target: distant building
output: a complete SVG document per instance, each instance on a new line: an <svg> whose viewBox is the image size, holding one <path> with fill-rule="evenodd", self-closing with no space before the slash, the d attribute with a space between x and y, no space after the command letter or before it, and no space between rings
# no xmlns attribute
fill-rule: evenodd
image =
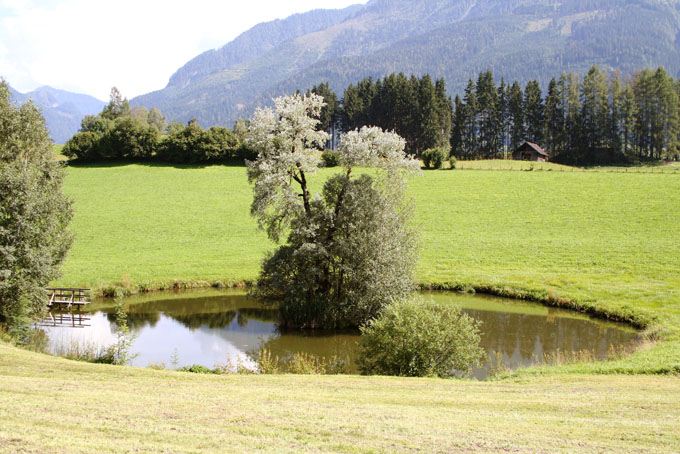
<svg viewBox="0 0 680 454"><path fill-rule="evenodd" d="M549 153L543 150L539 145L529 142L525 142L513 152L512 156L514 160L534 161L545 162L549 157Z"/></svg>

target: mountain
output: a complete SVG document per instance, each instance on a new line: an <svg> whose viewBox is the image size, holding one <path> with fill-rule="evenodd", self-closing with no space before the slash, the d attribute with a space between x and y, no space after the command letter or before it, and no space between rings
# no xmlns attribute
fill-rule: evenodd
<svg viewBox="0 0 680 454"><path fill-rule="evenodd" d="M523 83L537 78L545 90L548 79L565 71L584 73L593 64L628 74L646 67L664 66L672 76L680 75L680 0L372 0L364 5L357 5L341 10L318 10L255 26L220 49L206 52L191 60L174 74L166 88L132 99L131 104L159 107L168 118L184 122L196 117L203 126L219 124L231 126L238 117L248 117L256 106L269 103L272 97L308 88L326 81L339 93L349 84L369 76L376 78L395 72L445 78L451 95L461 93L468 79L489 68L499 78Z"/></svg>
<svg viewBox="0 0 680 454"><path fill-rule="evenodd" d="M86 115L99 113L106 103L88 95L74 93L57 89L48 86L44 86L25 94L19 93L10 87L10 91L14 99L21 103L31 100L41 108L47 127L54 142L58 144L63 144L79 130L82 118Z"/></svg>

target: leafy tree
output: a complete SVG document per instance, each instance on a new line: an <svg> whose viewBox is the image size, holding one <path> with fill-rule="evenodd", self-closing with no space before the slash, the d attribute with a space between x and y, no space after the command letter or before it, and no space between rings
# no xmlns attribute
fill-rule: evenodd
<svg viewBox="0 0 680 454"><path fill-rule="evenodd" d="M91 132L96 134L100 137L113 127L114 122L112 120L104 118L100 115L96 116L92 115L86 115L81 122L81 127L80 132Z"/></svg>
<svg viewBox="0 0 680 454"><path fill-rule="evenodd" d="M415 264L415 234L410 225L410 209L404 198L404 172L417 170L417 162L406 158L404 153L405 141L395 134L367 127L343 135L338 151L339 161L344 171L326 180L321 196L311 197L307 177L316 170L320 156L319 149L327 139L327 134L317 129L323 101L321 97L312 94L307 96L296 95L275 99L275 109L258 109L251 122L249 143L260 152L256 160L248 163L248 175L254 191L251 213L273 241L278 241L283 232L289 230L288 241L265 259L254 293L261 298L278 300L283 325L293 327L326 327L359 326L377 315L381 308L392 300L405 298L415 289L412 276ZM376 176L365 175L353 176L353 169L358 166L379 168Z"/></svg>
<svg viewBox="0 0 680 454"><path fill-rule="evenodd" d="M117 87L112 87L110 95L110 100L107 106L105 106L100 115L103 119L113 120L127 116L131 116L131 109L127 98L123 98Z"/></svg>
<svg viewBox="0 0 680 454"><path fill-rule="evenodd" d="M3 80L0 84L0 321L12 327L20 327L42 316L46 309L47 303L45 287L59 275L59 268L72 242L72 237L66 228L72 217L71 204L62 191L63 167L52 157L52 146L41 112L29 101L18 108L12 103L8 87Z"/></svg>
<svg viewBox="0 0 680 454"><path fill-rule="evenodd" d="M165 116L161 112L158 108L152 107L148 114L147 121L149 125L154 127L161 133L165 133L167 126L167 120Z"/></svg>

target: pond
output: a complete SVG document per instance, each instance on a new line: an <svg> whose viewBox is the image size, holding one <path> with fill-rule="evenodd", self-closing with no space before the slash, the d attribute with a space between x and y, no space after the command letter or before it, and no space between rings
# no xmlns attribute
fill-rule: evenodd
<svg viewBox="0 0 680 454"><path fill-rule="evenodd" d="M265 348L282 358L301 352L329 358L335 356L347 360L349 372L356 372L354 361L358 331L282 331L277 326L277 310L249 298L241 291L210 291L149 294L128 299L128 323L135 336L132 352L137 355L130 364L143 367L164 364L168 369L197 364L211 368L236 363L253 366L248 353ZM513 369L539 363L559 355L573 356L585 351L594 358L605 359L609 352L632 346L637 336L636 330L623 325L590 318L585 315L535 304L487 296L435 292L422 295L444 304L457 304L468 314L481 322L482 346L492 360L472 372L472 376L482 380L499 359L505 369ZM84 328L46 327L52 345L77 342L103 346L114 342L115 314L111 303L95 303Z"/></svg>

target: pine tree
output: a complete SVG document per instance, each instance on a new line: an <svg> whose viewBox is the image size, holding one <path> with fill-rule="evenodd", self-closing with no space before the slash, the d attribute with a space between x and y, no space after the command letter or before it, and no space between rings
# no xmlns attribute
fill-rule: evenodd
<svg viewBox="0 0 680 454"><path fill-rule="evenodd" d="M529 81L525 89L524 98L524 106L526 114L525 118L526 130L526 136L528 141L541 145L544 141L544 117L545 115L541 91L537 81Z"/></svg>
<svg viewBox="0 0 680 454"><path fill-rule="evenodd" d="M479 147L478 134L478 126L477 119L478 105L475 90L475 85L471 78L469 79L468 84L465 90L464 99L464 125L462 137L463 149L463 155L469 158L478 158L478 153L477 151Z"/></svg>
<svg viewBox="0 0 680 454"><path fill-rule="evenodd" d="M314 93L322 97L325 104L321 111L320 118L319 129L328 132L332 136L336 125L338 114L339 105L337 95L330 87L329 83L325 82L313 87L308 93Z"/></svg>
<svg viewBox="0 0 680 454"><path fill-rule="evenodd" d="M564 135L564 107L562 103L563 96L560 90L561 86L554 77L549 83L548 92L546 96L545 105L546 118L545 127L545 145L547 149L551 154L551 158L556 159L562 150L562 145L561 141Z"/></svg>
<svg viewBox="0 0 680 454"><path fill-rule="evenodd" d="M612 150L612 160L619 160L622 152L623 142L623 133L624 127L623 123L624 119L623 112L623 89L619 74L617 73L612 78L609 83L609 116L607 136L607 147Z"/></svg>
<svg viewBox="0 0 680 454"><path fill-rule="evenodd" d="M519 84L515 81L510 89L508 97L508 108L511 126L510 129L510 147L513 152L525 141L524 112L524 107L523 94Z"/></svg>
<svg viewBox="0 0 680 454"><path fill-rule="evenodd" d="M567 74L566 93L567 104L566 107L566 117L565 122L566 138L565 142L567 154L563 162L578 164L583 158L581 151L582 141L580 107L579 95L580 89L580 82L578 74L574 73Z"/></svg>
<svg viewBox="0 0 680 454"><path fill-rule="evenodd" d="M510 136L511 118L509 112L508 88L503 77L501 81L498 91L497 98L498 101L496 113L497 117L496 121L499 127L498 146L498 155L506 160L508 153L508 148L510 140Z"/></svg>
<svg viewBox="0 0 680 454"><path fill-rule="evenodd" d="M487 70L486 72L480 73L476 84L477 114L479 141L479 145L478 149L481 158L486 159L493 158L496 153L499 127L497 121L498 117L497 108L497 92L491 71Z"/></svg>
<svg viewBox="0 0 680 454"><path fill-rule="evenodd" d="M451 144L451 154L461 159L464 155L464 138L466 123L466 107L460 97L457 94L454 101L454 111L452 123Z"/></svg>
<svg viewBox="0 0 680 454"><path fill-rule="evenodd" d="M585 160L591 162L600 160L599 154L605 147L606 143L608 118L609 118L608 93L606 76L597 66L593 66L584 78L581 88L581 116L583 147L583 151L586 153Z"/></svg>

